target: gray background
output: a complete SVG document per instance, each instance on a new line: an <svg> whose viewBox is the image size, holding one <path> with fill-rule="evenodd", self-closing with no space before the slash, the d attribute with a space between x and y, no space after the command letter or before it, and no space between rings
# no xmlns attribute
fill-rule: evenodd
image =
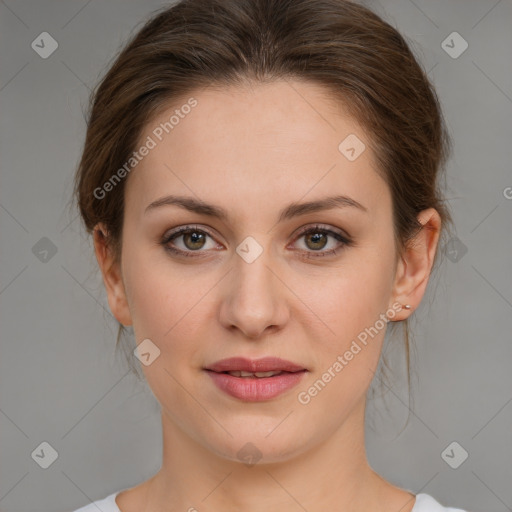
<svg viewBox="0 0 512 512"><path fill-rule="evenodd" d="M0 0L1 191L0 196L1 252L0 297L2 336L0 422L1 439L0 504L1 511L68 511L151 477L160 467L161 448L159 406L146 387L138 383L114 348L116 324L110 314L93 252L75 213L66 209L85 131L84 112L89 92L130 33L162 2L137 0L81 1ZM367 444L370 462L384 477L414 492L428 492L444 504L483 512L512 510L512 345L511 200L512 122L512 1L394 0L365 3L399 29L409 40L437 88L454 141L454 152L448 167L448 198L455 218L457 241L453 241L414 319L414 372L411 411L404 381L399 375L404 362L396 356L396 378L368 408ZM41 32L48 31L60 46L48 59L41 58L30 46ZM455 440L470 454L465 462L453 470L440 454ZM31 454L45 440L59 453L49 469L42 469ZM458 58L451 57L440 45L455 30L470 44ZM459 447L450 453L454 461L463 453ZM49 239L57 252L42 252L50 246Z"/></svg>

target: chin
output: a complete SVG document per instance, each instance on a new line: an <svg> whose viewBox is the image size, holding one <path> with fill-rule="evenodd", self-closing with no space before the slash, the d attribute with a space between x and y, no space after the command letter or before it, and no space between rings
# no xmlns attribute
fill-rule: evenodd
<svg viewBox="0 0 512 512"><path fill-rule="evenodd" d="M216 439L210 438L204 443L212 452L229 461L241 463L247 466L285 462L307 451L314 442L314 433L307 434L304 424L299 422L301 429L300 433L285 427L286 420L280 425L282 418L277 422L272 418L272 427L263 426L259 428L248 428L249 418L244 418L245 426L237 428L225 424L227 429L234 436L224 435ZM298 423L294 423L290 425L294 427Z"/></svg>

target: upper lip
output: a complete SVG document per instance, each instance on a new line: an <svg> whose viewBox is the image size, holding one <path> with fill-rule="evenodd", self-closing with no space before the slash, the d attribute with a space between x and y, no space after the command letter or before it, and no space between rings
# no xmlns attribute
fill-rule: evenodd
<svg viewBox="0 0 512 512"><path fill-rule="evenodd" d="M275 357L265 357L258 359L249 359L241 357L234 357L220 360L204 368L215 372L240 371L244 371L253 373L257 372L278 371L296 372L298 371L305 370L305 368L292 362Z"/></svg>

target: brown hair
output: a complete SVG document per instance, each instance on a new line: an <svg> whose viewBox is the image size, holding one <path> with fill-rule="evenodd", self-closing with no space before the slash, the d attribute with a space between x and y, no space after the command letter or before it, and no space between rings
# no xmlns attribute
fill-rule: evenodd
<svg viewBox="0 0 512 512"><path fill-rule="evenodd" d="M85 144L75 179L75 196L88 234L100 221L106 225L108 243L119 262L121 257L121 239L124 211L124 179L111 189L106 200L98 199L94 193L129 159L144 128L152 117L173 101L202 87L235 85L251 81L269 81L283 79L307 80L324 86L366 130L382 176L388 185L392 195L395 244L398 255L421 226L415 217L422 210L433 206L441 216L443 232L452 220L440 192L439 179L450 152L450 141L435 91L404 39L395 29L370 10L354 2L345 0L185 0L154 14L122 50L92 95ZM407 371L409 377L409 326L404 320ZM124 327L120 323L116 348Z"/></svg>

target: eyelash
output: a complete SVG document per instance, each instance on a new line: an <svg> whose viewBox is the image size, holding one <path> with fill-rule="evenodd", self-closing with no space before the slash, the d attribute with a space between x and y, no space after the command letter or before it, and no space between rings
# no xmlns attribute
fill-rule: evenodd
<svg viewBox="0 0 512 512"><path fill-rule="evenodd" d="M340 248L352 246L353 244L351 239L332 230L316 225L316 226L302 229L294 241L296 241L302 237L311 233L319 233L331 236L341 243L341 247L325 251L308 251L300 257L308 259L335 255ZM167 235L162 239L161 244L167 251L178 256L191 257L202 257L193 253L197 252L206 252L201 250L195 251L184 251L168 245L172 241L187 233L199 232L214 238L208 231L190 225L181 227Z"/></svg>

